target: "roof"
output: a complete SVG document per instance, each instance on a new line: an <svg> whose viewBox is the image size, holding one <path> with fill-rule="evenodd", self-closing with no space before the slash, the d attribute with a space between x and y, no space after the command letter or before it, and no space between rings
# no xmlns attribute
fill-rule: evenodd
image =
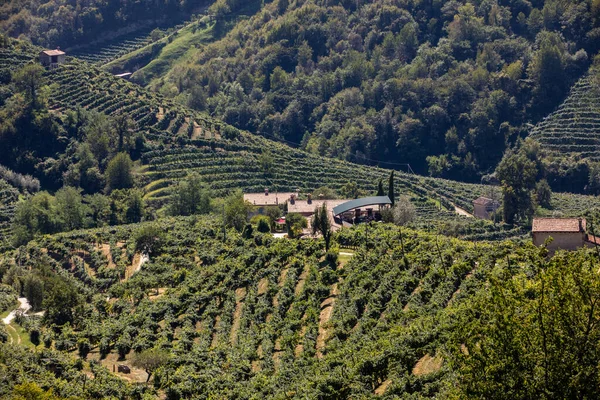
<svg viewBox="0 0 600 400"><path fill-rule="evenodd" d="M392 202L388 196L375 196L371 197L366 197L348 201L333 208L333 214L338 215L351 210L357 208L365 207L370 205L374 205L391 204Z"/></svg>
<svg viewBox="0 0 600 400"><path fill-rule="evenodd" d="M266 196L264 192L260 193L244 193L244 199L250 203L257 206L271 206L275 205L282 204L289 200L292 194L297 196L297 194L292 192L274 193L270 193Z"/></svg>
<svg viewBox="0 0 600 400"><path fill-rule="evenodd" d="M66 53L60 50L45 50L41 52L46 55L51 56L65 55Z"/></svg>
<svg viewBox="0 0 600 400"><path fill-rule="evenodd" d="M288 201L288 212L292 212L304 214L313 214L316 207L321 207L325 203L329 209L333 208L348 201L348 200L315 199L313 199L310 203L306 200L295 200L293 204Z"/></svg>
<svg viewBox="0 0 600 400"><path fill-rule="evenodd" d="M588 234L586 236L586 242L596 245L600 245L600 237L595 236Z"/></svg>
<svg viewBox="0 0 600 400"><path fill-rule="evenodd" d="M472 202L474 203L472 204L479 205L485 205L492 204L494 203L499 204L499 202L495 200L482 196L481 196Z"/></svg>
<svg viewBox="0 0 600 400"><path fill-rule="evenodd" d="M532 232L586 232L586 219L570 218L535 218L533 221Z"/></svg>

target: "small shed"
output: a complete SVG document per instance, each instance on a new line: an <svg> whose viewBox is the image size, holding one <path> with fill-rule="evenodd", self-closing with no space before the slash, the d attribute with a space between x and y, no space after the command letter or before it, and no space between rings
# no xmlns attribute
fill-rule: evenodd
<svg viewBox="0 0 600 400"><path fill-rule="evenodd" d="M552 252L558 249L569 250L574 250L588 245L588 236L586 233L586 220L581 218L534 218L532 226L533 244L539 246L543 245L548 238L553 238L553 241L546 247Z"/></svg>
<svg viewBox="0 0 600 400"><path fill-rule="evenodd" d="M45 50L39 53L39 57L40 63L44 66L51 69L57 68L59 65L64 63L66 58L66 53L57 48L56 50Z"/></svg>
<svg viewBox="0 0 600 400"><path fill-rule="evenodd" d="M473 201L474 210L474 214L477 218L486 219L490 219L493 213L497 211L500 206L500 204L497 200L491 199L487 197L482 196Z"/></svg>

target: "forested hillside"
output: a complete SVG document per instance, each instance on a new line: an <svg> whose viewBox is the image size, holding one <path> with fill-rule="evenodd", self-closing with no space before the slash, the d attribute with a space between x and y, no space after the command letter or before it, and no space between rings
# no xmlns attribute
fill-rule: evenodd
<svg viewBox="0 0 600 400"><path fill-rule="evenodd" d="M100 39L107 34L127 28L126 30L135 31L137 26L142 27L149 24L165 23L166 21L180 22L188 18L191 13L211 4L210 0L177 1L167 0L159 2L149 1L103 1L95 0L89 1L69 0L65 1L53 0L7 0L0 5L0 30L16 38L29 39L35 44L52 47L60 46L64 48Z"/></svg>
<svg viewBox="0 0 600 400"><path fill-rule="evenodd" d="M162 79L153 81L150 87L214 115L235 126L267 137L296 143L311 153L337 157L355 162L385 166L408 163L418 172L464 180L478 181L482 175L493 171L508 146L527 134L530 127L560 104L572 84L586 72L598 49L599 5L591 1L482 2L406 3L395 1L281 1L270 2L250 20L241 22L220 41L198 49L194 56L187 56Z"/></svg>

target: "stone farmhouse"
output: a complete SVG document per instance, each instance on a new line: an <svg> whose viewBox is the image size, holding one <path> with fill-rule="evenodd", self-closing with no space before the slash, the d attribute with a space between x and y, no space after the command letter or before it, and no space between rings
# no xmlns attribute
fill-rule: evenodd
<svg viewBox="0 0 600 400"><path fill-rule="evenodd" d="M554 240L547 246L548 250L552 253L559 249L566 250L574 250L584 247L590 247L600 243L600 239L587 233L587 220L580 218L534 218L532 228L533 241L534 245L539 246L543 245L550 236Z"/></svg>

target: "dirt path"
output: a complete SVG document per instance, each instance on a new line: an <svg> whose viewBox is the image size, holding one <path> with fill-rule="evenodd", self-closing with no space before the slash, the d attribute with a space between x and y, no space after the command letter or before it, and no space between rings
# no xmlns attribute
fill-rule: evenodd
<svg viewBox="0 0 600 400"><path fill-rule="evenodd" d="M236 298L236 303L231 330L230 337L230 341L232 345L237 344L237 336L239 329L241 321L241 317L243 309L244 304L242 300L245 298L247 290L246 288L239 288L235 290Z"/></svg>
<svg viewBox="0 0 600 400"><path fill-rule="evenodd" d="M329 336L330 332L330 327L326 326L331 318L336 298L339 293L338 288L338 284L336 283L331 286L330 296L324 300L321 304L321 311L319 317L319 323L317 340L316 345L317 352L316 354L319 359L323 357L322 351Z"/></svg>
<svg viewBox="0 0 600 400"><path fill-rule="evenodd" d="M386 379L381 385L375 389L374 393L378 396L382 396L386 391L392 382L390 379Z"/></svg>
<svg viewBox="0 0 600 400"><path fill-rule="evenodd" d="M455 205L454 206L455 211L458 215L465 216L470 218L474 218L474 216L472 214L465 210Z"/></svg>
<svg viewBox="0 0 600 400"><path fill-rule="evenodd" d="M10 312L7 317L4 318L3 321L4 324L8 325L13 321L16 316L18 312L27 313L31 308L31 306L26 298L22 297L23 298L18 298L18 300L20 304L18 308Z"/></svg>
<svg viewBox="0 0 600 400"><path fill-rule="evenodd" d="M295 296L297 296L301 294L307 277L309 272L309 267L310 266L306 265L303 270L299 278L295 288Z"/></svg>
<svg viewBox="0 0 600 400"><path fill-rule="evenodd" d="M412 374L416 376L420 376L436 372L440 370L442 366L443 362L442 358L438 356L433 357L429 354L424 355L415 365L413 369Z"/></svg>

